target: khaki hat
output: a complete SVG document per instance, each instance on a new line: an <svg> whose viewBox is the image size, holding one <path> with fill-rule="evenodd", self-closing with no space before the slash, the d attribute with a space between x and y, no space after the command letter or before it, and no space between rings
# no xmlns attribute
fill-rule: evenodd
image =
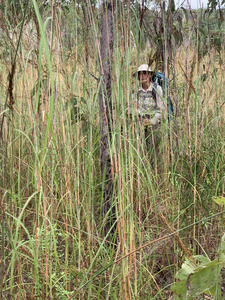
<svg viewBox="0 0 225 300"><path fill-rule="evenodd" d="M151 70L148 64L143 64L139 66L138 69L138 73L142 71L154 72L152 71L154 70Z"/></svg>
<svg viewBox="0 0 225 300"><path fill-rule="evenodd" d="M150 68L148 64L143 64L138 67L138 71L133 74L134 77L138 76L139 72L144 71L146 71L154 73L155 72L151 69Z"/></svg>

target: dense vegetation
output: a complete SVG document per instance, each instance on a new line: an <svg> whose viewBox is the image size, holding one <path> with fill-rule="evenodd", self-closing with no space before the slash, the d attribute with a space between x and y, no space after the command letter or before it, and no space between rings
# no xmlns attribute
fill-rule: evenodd
<svg viewBox="0 0 225 300"><path fill-rule="evenodd" d="M224 118L225 114L224 61L224 11L214 7L215 1L210 1L209 10L193 10L175 7L173 0L166 6L164 2L147 5L149 1L114 1L114 50L112 54L112 77L111 94L113 123L111 127L109 149L113 185L111 207L107 213L103 214L103 202L104 178L101 174L100 147L101 132L100 127L99 98L101 79L101 60L99 60L102 7L95 1L29 1L3 0L0 6L0 100L0 161L1 165L0 186L0 217L1 221L0 242L0 292L3 299L174 299L171 288L176 280L175 275L187 258L192 269L198 265L197 254L202 267L214 260L206 269L214 275L217 257L222 260L220 270L222 277L217 277L206 299L223 299L220 288L223 275L223 239L218 253L218 249L224 230L223 208L225 193L225 133ZM165 72L169 79L171 96L174 106L174 117L170 121L165 117L162 130L162 141L158 157L150 158L143 141L142 131L134 115L128 118L127 110L132 104L132 93L138 86L137 78L133 75L141 63L149 63L151 67ZM206 290L192 291L187 278L187 286L190 297L196 297ZM105 230L110 214L115 210L116 217L109 230Z"/></svg>

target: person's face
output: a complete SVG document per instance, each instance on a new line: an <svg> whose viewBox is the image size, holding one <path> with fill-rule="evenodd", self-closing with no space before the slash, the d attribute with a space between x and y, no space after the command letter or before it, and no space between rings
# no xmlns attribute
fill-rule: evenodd
<svg viewBox="0 0 225 300"><path fill-rule="evenodd" d="M151 81L152 75L153 74L147 71L140 71L139 74L139 79L141 84L147 84L149 85Z"/></svg>

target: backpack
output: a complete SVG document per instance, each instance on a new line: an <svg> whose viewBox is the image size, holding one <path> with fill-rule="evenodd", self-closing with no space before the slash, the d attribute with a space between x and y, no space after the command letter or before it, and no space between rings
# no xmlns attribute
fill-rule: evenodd
<svg viewBox="0 0 225 300"><path fill-rule="evenodd" d="M159 84L165 92L166 89L167 95L167 109L168 119L170 119L174 114L173 104L170 96L169 81L168 79L167 82L165 76L163 73L159 72L157 72L153 79L154 84L152 92L153 99L156 101L156 95L158 83Z"/></svg>

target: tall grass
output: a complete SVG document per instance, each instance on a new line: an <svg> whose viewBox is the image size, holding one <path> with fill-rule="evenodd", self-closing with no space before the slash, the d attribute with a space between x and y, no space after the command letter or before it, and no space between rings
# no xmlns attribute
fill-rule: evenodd
<svg viewBox="0 0 225 300"><path fill-rule="evenodd" d="M174 280L174 275L187 254L171 235L167 240L163 237L177 231L180 238L193 254L205 252L213 257L223 230L223 217L213 217L220 210L212 201L212 196L224 196L224 173L225 169L224 152L224 90L223 65L219 63L214 52L210 53L197 66L194 45L181 46L175 57L175 72L171 86L171 92L177 102L175 120L169 123L165 120L162 127L162 140L159 157L149 156L144 143L142 129L134 114L129 119L127 111L133 104L132 91L137 89L138 81L132 76L138 65L147 61L149 53L133 46L133 38L138 42L138 32L132 32L128 12L123 10L123 5L116 0L120 14L115 19L115 46L113 66L113 87L112 94L114 121L110 150L114 185L113 196L116 208L117 228L115 233L102 234L106 220L102 216L102 196L100 169L98 89L96 80L90 73L98 77L97 48L93 47L89 60L89 72L85 68L85 45L82 41L81 13L76 7L64 12L58 7L53 18L42 20L35 0L33 0L33 8L38 20L41 37L38 52L32 46L32 34L28 37L24 35L21 42L14 82L14 91L15 104L12 112L6 111L1 149L1 242L0 291L3 299L138 299L167 299L171 297L170 286ZM2 71L1 100L6 96L9 58L0 60L0 67ZM94 17L97 10L89 6L92 25L89 29L89 35L97 35L100 26ZM121 33L127 38L122 41ZM68 45L74 45L67 52ZM67 42L66 34L71 35ZM207 77L201 77L204 71ZM202 70L203 63L207 70ZM186 230L179 230L188 226Z"/></svg>

